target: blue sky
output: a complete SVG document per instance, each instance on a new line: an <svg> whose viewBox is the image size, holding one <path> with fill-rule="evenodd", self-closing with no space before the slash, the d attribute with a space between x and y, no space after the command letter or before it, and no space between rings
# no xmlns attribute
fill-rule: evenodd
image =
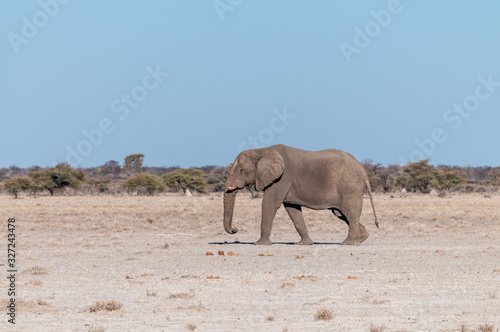
<svg viewBox="0 0 500 332"><path fill-rule="evenodd" d="M131 153L144 153L146 166L182 166L225 165L232 162L241 149L266 146L280 143L309 150L336 148L350 152L359 160L369 159L388 165L429 158L433 164L500 166L500 1L330 1L209 0L205 1L85 1L51 0L27 1L7 0L0 5L0 105L2 124L0 151L0 167L52 166L66 160L75 166L90 167L102 165L109 160L123 161Z"/></svg>

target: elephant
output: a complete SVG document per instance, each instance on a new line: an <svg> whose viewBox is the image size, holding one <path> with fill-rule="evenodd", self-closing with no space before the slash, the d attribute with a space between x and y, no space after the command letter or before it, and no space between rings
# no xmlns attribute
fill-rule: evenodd
<svg viewBox="0 0 500 332"><path fill-rule="evenodd" d="M236 234L238 230L232 223L236 193L240 189L254 185L256 190L264 192L262 200L261 235L255 245L269 245L273 243L270 238L274 217L282 203L302 240L297 244L310 245L314 243L310 237L302 213L302 207L318 210L329 209L336 216L348 225L348 236L341 244L346 245L358 245L367 239L369 235L364 226L359 222L362 210L364 189L367 189L375 220L375 226L379 227L367 174L363 166L350 154L340 150L330 149L319 151L308 151L279 144L268 147L242 151L237 157L232 165L224 187L224 209L223 222L225 231L230 234Z"/></svg>

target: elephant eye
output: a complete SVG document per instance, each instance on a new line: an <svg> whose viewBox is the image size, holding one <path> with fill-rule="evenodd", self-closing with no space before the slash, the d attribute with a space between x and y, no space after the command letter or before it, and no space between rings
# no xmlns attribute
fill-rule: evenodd
<svg viewBox="0 0 500 332"><path fill-rule="evenodd" d="M242 168L240 168L239 171L240 173L244 173L246 171Z"/></svg>

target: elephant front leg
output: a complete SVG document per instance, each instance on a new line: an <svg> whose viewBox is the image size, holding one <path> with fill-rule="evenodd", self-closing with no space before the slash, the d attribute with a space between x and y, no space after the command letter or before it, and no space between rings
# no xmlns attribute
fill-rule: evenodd
<svg viewBox="0 0 500 332"><path fill-rule="evenodd" d="M310 237L306 226L303 217L302 211L300 206L286 203L284 205L286 210L294 225L301 238L300 242L297 244L304 245L311 245L315 243Z"/></svg>
<svg viewBox="0 0 500 332"><path fill-rule="evenodd" d="M270 239L274 218L278 209L281 204L281 202L276 201L273 196L266 193L263 198L262 205L261 235L260 239L254 244L259 245L271 245L272 241Z"/></svg>

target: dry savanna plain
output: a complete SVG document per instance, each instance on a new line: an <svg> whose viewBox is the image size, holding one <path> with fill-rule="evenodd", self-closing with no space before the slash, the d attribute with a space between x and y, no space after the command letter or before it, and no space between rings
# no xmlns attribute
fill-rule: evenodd
<svg viewBox="0 0 500 332"><path fill-rule="evenodd" d="M375 228L369 200L365 197L362 221L371 235L361 246L340 246L347 234L347 226L329 211L304 210L305 220L315 244L311 246L296 246L299 237L283 208L278 211L274 224L271 246L256 246L251 243L259 238L261 200L241 191L237 197L233 224L241 230L235 235L226 234L222 228L223 196L215 194L189 197L166 194L151 196L96 196L20 197L0 196L1 231L0 246L1 259L0 298L3 310L0 319L0 331L435 331L498 331L500 327L500 196L475 194L447 196L443 198L427 195L374 195L380 228ZM7 267L7 218L15 218L16 270L15 290L16 312L15 325L8 322L9 286Z"/></svg>

